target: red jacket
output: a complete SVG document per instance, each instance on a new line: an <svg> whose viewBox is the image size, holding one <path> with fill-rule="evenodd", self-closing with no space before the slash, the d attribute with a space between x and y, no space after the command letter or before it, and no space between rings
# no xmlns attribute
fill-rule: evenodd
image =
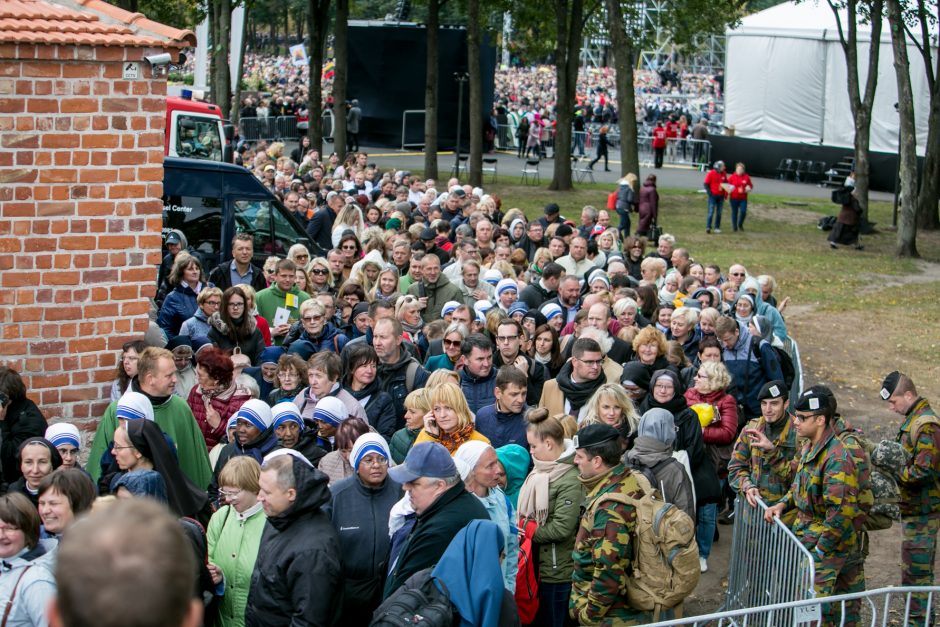
<svg viewBox="0 0 940 627"><path fill-rule="evenodd" d="M674 139L678 137L678 125L673 122L667 122L665 129L666 133L666 137L670 139Z"/></svg>
<svg viewBox="0 0 940 627"><path fill-rule="evenodd" d="M713 196L727 197L727 192L720 186L728 181L727 174L714 169L709 170L704 179L704 185Z"/></svg>
<svg viewBox="0 0 940 627"><path fill-rule="evenodd" d="M753 188L752 182L748 174L739 175L734 173L727 177L727 182L735 187L730 194L730 198L733 200L746 200L748 195L748 187Z"/></svg>
<svg viewBox="0 0 940 627"><path fill-rule="evenodd" d="M715 407L720 417L720 421L703 428L703 440L706 444L721 445L734 443L737 433L737 404L734 397L722 390L718 390L704 395L693 387L685 391L685 397L689 406L699 403L709 404Z"/></svg>
<svg viewBox="0 0 940 627"><path fill-rule="evenodd" d="M225 433L228 421L251 396L247 390L239 387L233 382L228 389L211 399L212 406L221 418L218 426L214 428L207 422L205 402L199 385L194 386L190 392L187 402L205 439L208 449L213 448L219 441Z"/></svg>
<svg viewBox="0 0 940 627"><path fill-rule="evenodd" d="M666 130L661 126L654 127L653 134L652 146L654 149L659 148L666 148Z"/></svg>

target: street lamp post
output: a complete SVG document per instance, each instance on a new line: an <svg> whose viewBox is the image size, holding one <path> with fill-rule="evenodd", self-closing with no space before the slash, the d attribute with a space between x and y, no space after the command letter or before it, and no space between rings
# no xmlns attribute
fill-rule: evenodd
<svg viewBox="0 0 940 627"><path fill-rule="evenodd" d="M458 85L458 100L457 121L456 136L455 163L454 170L455 174L459 179L460 163L461 135L462 125L462 109L464 86L470 75L466 72L454 72L454 78Z"/></svg>

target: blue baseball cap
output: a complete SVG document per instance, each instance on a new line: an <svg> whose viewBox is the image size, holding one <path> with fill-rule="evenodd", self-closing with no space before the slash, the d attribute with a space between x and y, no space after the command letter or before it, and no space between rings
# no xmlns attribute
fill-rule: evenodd
<svg viewBox="0 0 940 627"><path fill-rule="evenodd" d="M402 484L413 481L421 477L428 477L441 479L451 477L457 474L457 468L450 454L444 446L435 442L423 442L414 445L409 451L403 463L393 467L389 470L389 474L394 481Z"/></svg>

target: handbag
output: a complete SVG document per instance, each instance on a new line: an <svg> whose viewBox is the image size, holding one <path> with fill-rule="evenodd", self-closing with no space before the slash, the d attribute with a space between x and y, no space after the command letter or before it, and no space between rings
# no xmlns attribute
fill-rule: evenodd
<svg viewBox="0 0 940 627"><path fill-rule="evenodd" d="M6 627L9 618L20 582L26 573L33 565L28 565L23 570L19 576L14 586L10 599L6 602L6 606L2 618L0 621L0 627Z"/></svg>
<svg viewBox="0 0 940 627"><path fill-rule="evenodd" d="M521 624L527 624L533 622L537 613L539 605L537 559L535 553L538 549L533 541L534 534L538 525L534 520L520 520L520 527L524 533L519 545L519 558L516 580L515 600Z"/></svg>

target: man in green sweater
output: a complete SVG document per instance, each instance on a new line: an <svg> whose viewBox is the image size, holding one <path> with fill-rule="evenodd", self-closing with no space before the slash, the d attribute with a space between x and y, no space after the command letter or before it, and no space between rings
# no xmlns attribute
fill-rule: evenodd
<svg viewBox="0 0 940 627"><path fill-rule="evenodd" d="M276 268L275 283L256 294L256 306L259 314L267 320L275 345L280 346L291 325L299 319L300 305L311 297L307 293L295 287L295 276L297 267L294 262L288 259L283 259L277 263ZM283 312L279 318L277 314L280 308L287 312L287 320L283 318Z"/></svg>
<svg viewBox="0 0 940 627"><path fill-rule="evenodd" d="M172 352L157 347L149 347L140 354L138 362L138 377L132 380L130 389L145 395L153 406L154 421L176 446L180 468L195 484L204 489L209 485L212 474L205 440L186 401L173 393L176 383L176 368ZM96 484L102 473L101 462L103 456L110 452L114 432L118 426L116 411L118 400L110 404L99 422L89 455L87 469Z"/></svg>

